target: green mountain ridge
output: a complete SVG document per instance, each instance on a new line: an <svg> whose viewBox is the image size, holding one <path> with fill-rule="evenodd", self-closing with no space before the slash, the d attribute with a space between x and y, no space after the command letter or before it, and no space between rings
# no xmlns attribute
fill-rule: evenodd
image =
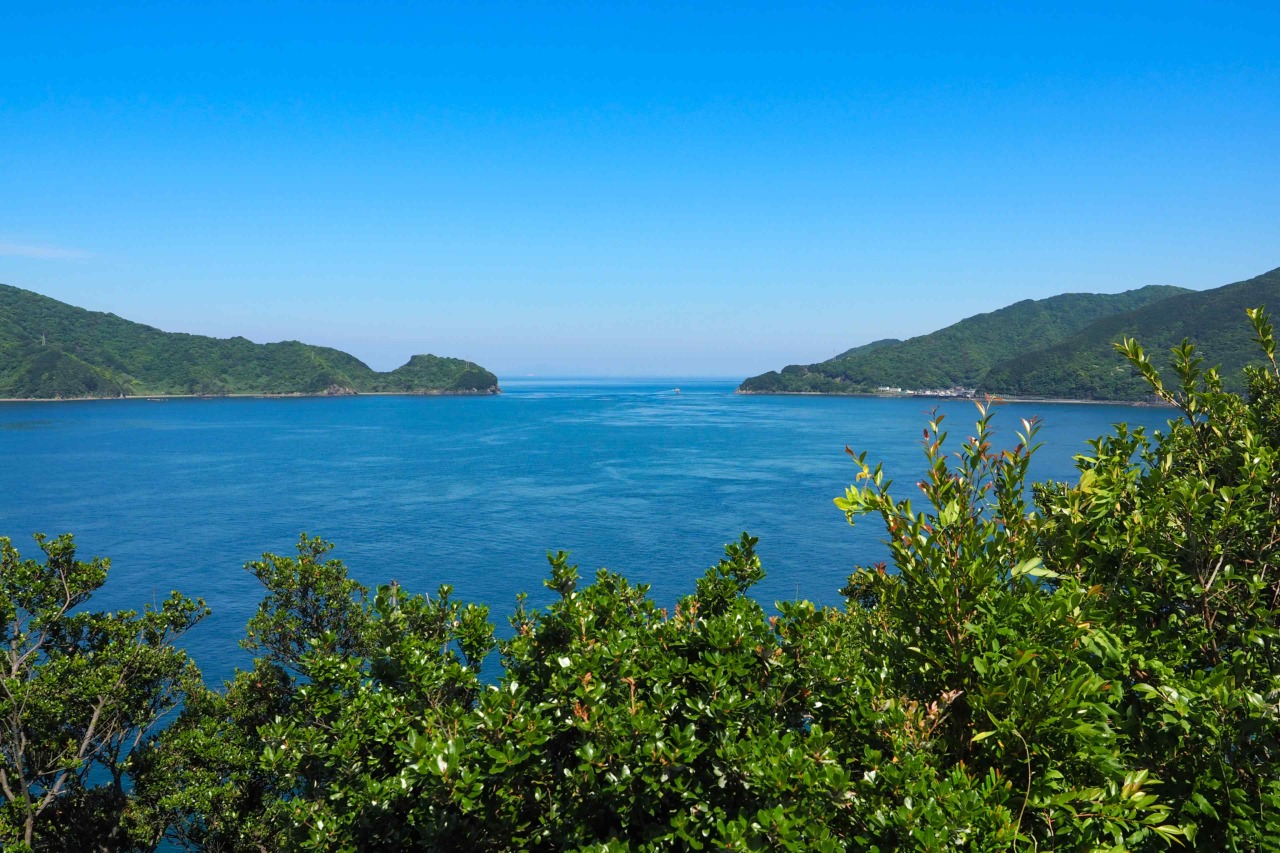
<svg viewBox="0 0 1280 853"><path fill-rule="evenodd" d="M1152 305L1189 292L1180 287L1152 285L1118 294L1069 293L1039 300L1024 300L994 311L972 316L935 332L902 341L881 341L855 348L825 362L809 365L794 365L745 380L738 390L745 393L868 393L887 386L911 391L978 387L993 367L1021 358L1027 353L1073 338L1097 321Z"/></svg>
<svg viewBox="0 0 1280 853"><path fill-rule="evenodd" d="M1225 388L1235 392L1243 392L1242 367L1259 363L1258 350L1247 325L1241 322L1245 309L1280 305L1280 268L1253 278L1205 291L1191 291L1137 309L1101 319L1074 335L1051 346L1023 354L994 366L979 385L978 391L1016 396L1041 396L1132 401L1145 399L1149 390L1111 345L1127 337L1139 340L1158 366L1164 367L1170 349L1185 339L1196 344L1207 366L1220 366Z"/></svg>
<svg viewBox="0 0 1280 853"><path fill-rule="evenodd" d="M406 364L390 372L378 372L344 351L292 341L258 345L241 336L225 339L183 333L167 332L108 313L90 311L9 285L0 285L0 397L43 399L155 395L415 393L471 394L499 392L496 376L474 362L431 355L415 355Z"/></svg>
<svg viewBox="0 0 1280 853"><path fill-rule="evenodd" d="M902 343L902 339L890 338L885 338L862 345L854 347L834 357L831 361L839 360L863 353L871 352L884 347Z"/></svg>

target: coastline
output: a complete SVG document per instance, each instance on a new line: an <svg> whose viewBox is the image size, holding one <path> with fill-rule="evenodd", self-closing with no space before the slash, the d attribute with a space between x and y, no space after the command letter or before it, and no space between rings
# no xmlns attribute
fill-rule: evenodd
<svg viewBox="0 0 1280 853"><path fill-rule="evenodd" d="M1173 408L1164 402L1073 398L1058 398L992 395L988 397L926 394L884 394L868 392L771 391L755 391L736 389L734 394L746 396L801 396L838 398L849 397L881 399L912 399L981 402L986 399L1006 403L1034 403L1126 406L1140 408Z"/></svg>
<svg viewBox="0 0 1280 853"><path fill-rule="evenodd" d="M143 394L110 397L96 396L74 397L0 398L0 403L65 403L111 401L148 401L157 402L192 399L213 400L233 398L246 399L337 398L359 396L394 396L417 397L456 396L495 396L503 393L499 386L493 388L464 390L438 389L415 391L358 392L352 391L344 393L316 392L253 393L247 392L212 395L192 394Z"/></svg>
<svg viewBox="0 0 1280 853"><path fill-rule="evenodd" d="M415 397L460 396L492 396L504 393L498 385L488 389L457 390L439 389L416 391L395 391L293 392L281 393L245 392L213 395L191 394L142 394L112 397L92 396L80 397L0 398L0 403L65 403L111 401L140 401L161 402L171 400L266 399L337 398L359 396ZM735 389L734 395L890 399L908 399L981 402L984 397L968 396L915 394L911 395L884 394L864 392L772 391L752 391ZM1138 408L1171 408L1168 404L1158 401L1134 401L1078 398L1056 398L992 395L990 400L1007 403L1029 403L1126 406Z"/></svg>

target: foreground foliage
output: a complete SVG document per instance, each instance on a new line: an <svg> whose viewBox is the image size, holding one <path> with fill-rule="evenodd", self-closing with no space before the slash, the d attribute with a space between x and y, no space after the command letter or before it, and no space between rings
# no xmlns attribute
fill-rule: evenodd
<svg viewBox="0 0 1280 853"><path fill-rule="evenodd" d="M23 560L7 539L0 538L0 755L0 787L5 799L0 811L0 840L6 850L49 849L106 850L154 847L162 828L137 820L128 790L133 753L181 702L187 690L199 683L199 672L173 643L208 612L203 604L174 594L158 607L135 612L95 613L78 609L106 579L107 561L79 562L70 536L52 540L36 537L45 561Z"/></svg>
<svg viewBox="0 0 1280 853"><path fill-rule="evenodd" d="M1063 574L1098 589L1101 617L1116 632L1124 663L1116 719L1127 749L1163 782L1161 795L1173 805L1180 819L1199 826L1197 844L1211 850L1280 849L1280 638L1277 606L1280 601L1280 377L1271 325L1259 311L1249 312L1268 366L1247 368L1248 399L1224 391L1216 370L1205 370L1190 345L1174 350L1178 388L1167 389L1139 346L1130 340L1124 348L1158 395L1183 413L1163 436L1124 429L1093 442L1077 485L1043 487L1039 497L1046 510L1040 538L1046 559Z"/></svg>
<svg viewBox="0 0 1280 853"><path fill-rule="evenodd" d="M242 644L259 658L219 691L204 688L169 643L199 608L176 598L153 632L121 633L118 648L156 656L121 707L163 710L185 695L179 718L157 735L144 712L120 710L136 749L101 753L118 772L105 800L96 800L76 758L61 789L29 780L25 799L9 786L0 838L55 850L65 833L98 831L100 849L152 849L159 837L191 850L967 850L1280 850L1280 576L1280 373L1270 321L1256 310L1249 315L1266 366L1247 371L1248 396L1229 393L1186 344L1174 351L1176 385L1167 386L1136 342L1122 347L1137 371L1178 414L1165 432L1116 431L1091 443L1075 483L1028 483L1039 423L1025 421L1010 449L997 446L992 408L981 405L975 432L953 453L940 415L926 425L921 501L904 498L880 468L855 453L855 483L835 502L852 524L879 517L892 563L859 567L849 578L844 609L784 601L772 616L749 596L764 570L745 533L669 612L650 600L647 588L602 569L587 583L562 552L551 557L549 607L533 610L521 599L501 640L484 607L456 601L447 585L428 597L390 584L371 591L351 579L324 541L303 536L295 556L266 555L248 566L267 592ZM6 593L86 572L66 608L46 592L18 601L38 626L60 625L98 582L104 566L69 562L67 539L53 543L46 568L5 552ZM77 693L43 706L6 706L13 724L55 731L59 710L87 707ZM70 688L52 645L6 691L46 679L51 698ZM118 666L109 655L102 671L78 669L87 697ZM4 742L5 772L13 779L15 747Z"/></svg>

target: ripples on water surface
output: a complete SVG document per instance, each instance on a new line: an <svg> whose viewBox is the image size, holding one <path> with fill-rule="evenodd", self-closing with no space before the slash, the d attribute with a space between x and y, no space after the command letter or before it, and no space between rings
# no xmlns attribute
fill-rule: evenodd
<svg viewBox="0 0 1280 853"><path fill-rule="evenodd" d="M488 602L502 627L519 590L543 604L547 549L568 549L586 576L602 565L650 586L663 605L682 595L743 529L756 536L768 576L756 591L761 602L798 597L839 604L838 590L854 564L882 560L881 529L873 517L851 529L830 501L849 484L854 470L844 445L880 461L906 497L923 469L919 440L927 401L900 399L737 396L732 382L697 381L507 381L498 397L378 397L16 403L0 405L5 488L0 493L0 528L28 557L35 554L31 532L75 532L82 556L110 556L113 571L94 605L105 608L137 607L174 589L205 598L215 612L187 642L209 678L223 678L248 659L235 645L261 593L242 565L265 551L290 554L300 531L329 538L356 578L371 585L395 578L412 591L430 592L451 582L459 599ZM996 415L1001 437L1010 439L1021 418L1039 414L1047 421L1034 473L1038 479L1072 477L1072 456L1117 420L1163 428L1168 410L1069 404L1009 404ZM975 411L971 403L944 402L954 450L971 430Z"/></svg>

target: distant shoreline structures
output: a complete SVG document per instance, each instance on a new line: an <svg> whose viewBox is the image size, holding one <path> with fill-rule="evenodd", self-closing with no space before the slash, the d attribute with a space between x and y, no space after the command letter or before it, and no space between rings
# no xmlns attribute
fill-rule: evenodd
<svg viewBox="0 0 1280 853"><path fill-rule="evenodd" d="M982 397L976 389L957 386L944 389L904 389L900 387L882 387L871 390L774 390L749 388L745 382L734 393L745 395L773 395L846 396L881 397L926 397L952 399L972 399Z"/></svg>
<svg viewBox="0 0 1280 853"><path fill-rule="evenodd" d="M840 398L905 399L922 399L956 401L984 401L988 395L980 394L955 395L928 391L892 393L853 391L838 392L822 391L758 391L739 388L733 393L745 396L798 396ZM1020 403L1073 404L1111 406L1150 407L1165 408L1167 404L1156 401L1142 401L1024 396L990 395L991 400L1003 403Z"/></svg>

